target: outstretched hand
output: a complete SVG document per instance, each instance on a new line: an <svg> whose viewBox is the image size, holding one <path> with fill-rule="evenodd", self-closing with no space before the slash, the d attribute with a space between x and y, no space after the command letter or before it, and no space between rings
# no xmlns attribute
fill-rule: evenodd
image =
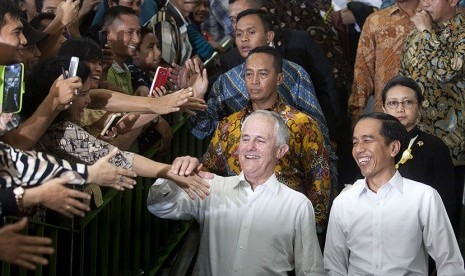
<svg viewBox="0 0 465 276"><path fill-rule="evenodd" d="M89 173L88 182L96 184L100 186L104 186L111 187L117 190L132 189L136 182L133 178L137 176L136 173L129 170L117 167L110 163L110 160L114 158L118 153L118 149L114 148L109 154L105 156L100 159L93 165L89 167Z"/></svg>
<svg viewBox="0 0 465 276"><path fill-rule="evenodd" d="M24 218L17 222L0 228L0 260L12 264L21 266L33 270L37 264L44 265L48 265L48 260L41 256L43 254L53 254L55 250L51 247L52 239L45 237L34 237L21 234L21 231L25 229L27 225L27 218Z"/></svg>
<svg viewBox="0 0 465 276"><path fill-rule="evenodd" d="M150 101L152 101L151 108L153 112L162 115L167 114L178 111L182 108L193 110L202 110L206 108L205 101L194 98L192 88L187 89L182 89L173 93L165 95L161 97L155 98L149 98Z"/></svg>

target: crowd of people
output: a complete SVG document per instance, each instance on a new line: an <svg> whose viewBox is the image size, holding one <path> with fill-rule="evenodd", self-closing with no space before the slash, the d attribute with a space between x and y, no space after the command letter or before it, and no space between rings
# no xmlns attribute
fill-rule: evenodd
<svg viewBox="0 0 465 276"><path fill-rule="evenodd" d="M0 0L0 47L1 83L13 82L11 65L22 64L14 77L25 81L18 90L19 107L14 111L5 106L13 85L2 85L0 120L0 216L31 216L32 205L52 210L66 217L85 216L91 196L80 187L90 184L122 190L134 188L138 176L156 179L147 198L148 211L161 218L195 220L200 224L200 241L193 275L436 275L465 275L460 239L465 177L465 16L458 0L335 1L207 0L126 1L70 0ZM55 252L50 238L24 235L21 231L27 227L27 217L0 228L0 261L31 269L48 263L46 256ZM188 116L186 125L194 137L210 141L203 156L179 156L170 164L160 163L139 154L155 146L160 154L171 150L172 126L180 112Z"/></svg>

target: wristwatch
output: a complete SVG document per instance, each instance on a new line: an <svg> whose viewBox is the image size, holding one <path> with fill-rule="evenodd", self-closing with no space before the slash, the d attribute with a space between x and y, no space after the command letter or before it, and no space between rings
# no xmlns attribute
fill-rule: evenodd
<svg viewBox="0 0 465 276"><path fill-rule="evenodd" d="M21 186L14 188L13 190L18 208L18 209L22 210L23 209L23 205L22 200L24 196L25 192L25 189Z"/></svg>

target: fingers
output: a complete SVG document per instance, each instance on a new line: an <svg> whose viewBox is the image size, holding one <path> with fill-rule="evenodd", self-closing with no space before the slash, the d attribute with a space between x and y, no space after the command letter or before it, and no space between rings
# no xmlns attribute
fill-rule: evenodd
<svg viewBox="0 0 465 276"><path fill-rule="evenodd" d="M22 267L26 268L30 270L35 270L36 265L28 260L29 259L17 259L12 262L12 263Z"/></svg>
<svg viewBox="0 0 465 276"><path fill-rule="evenodd" d="M100 159L106 162L108 162L112 159L118 154L119 150L116 146L115 148L112 149L110 153Z"/></svg>
<svg viewBox="0 0 465 276"><path fill-rule="evenodd" d="M28 245L21 246L22 251L26 253L37 254L47 254L49 255L54 253L54 251L53 247L46 245L50 245L52 241L51 240L50 238L42 237L35 237L27 236L24 238L29 238L27 242L28 242ZM44 245L46 246L41 246Z"/></svg>
<svg viewBox="0 0 465 276"><path fill-rule="evenodd" d="M67 204L65 206L63 211L62 209L62 212L65 216L72 217L72 215L76 215L79 216L84 217L85 214L84 211L90 211L90 208L86 205L80 201L73 198L68 198L66 201Z"/></svg>
<svg viewBox="0 0 465 276"><path fill-rule="evenodd" d="M186 188L182 188L188 195L193 201L195 199L194 194L191 190L192 189Z"/></svg>
<svg viewBox="0 0 465 276"><path fill-rule="evenodd" d="M214 174L210 172L202 171L199 170L198 172L199 176L205 179L212 179L214 178Z"/></svg>
<svg viewBox="0 0 465 276"><path fill-rule="evenodd" d="M6 232L19 232L23 230L27 225L27 218L22 218L21 220L15 223L4 226L2 230Z"/></svg>

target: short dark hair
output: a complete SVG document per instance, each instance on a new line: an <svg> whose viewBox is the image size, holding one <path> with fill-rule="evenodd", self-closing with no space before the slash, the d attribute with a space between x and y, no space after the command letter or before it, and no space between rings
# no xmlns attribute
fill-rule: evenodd
<svg viewBox="0 0 465 276"><path fill-rule="evenodd" d="M47 96L54 82L62 73L62 68L68 69L70 61L70 57L56 57L51 59L40 61L32 70L26 79L25 84L27 92L24 94L23 107L20 115L25 119L31 116ZM82 82L86 81L89 77L91 72L88 66L81 61L78 66L77 74L82 80Z"/></svg>
<svg viewBox="0 0 465 276"><path fill-rule="evenodd" d="M35 3L36 11L40 13L43 7L43 1L45 0L36 0L34 1Z"/></svg>
<svg viewBox="0 0 465 276"><path fill-rule="evenodd" d="M58 52L58 56L69 57L74 56L79 57L80 61L84 61L99 60L103 58L103 53L100 47L96 42L89 38L82 37L80 38L72 38L64 42L61 46Z"/></svg>
<svg viewBox="0 0 465 276"><path fill-rule="evenodd" d="M20 19L23 13L22 12L17 1L9 0L0 0L0 28L4 26L6 24L5 19L5 17L8 13L12 19Z"/></svg>
<svg viewBox="0 0 465 276"><path fill-rule="evenodd" d="M264 0L246 0L243 2L246 2L249 7L253 9L260 9L266 6ZM229 3L230 4L232 4L240 0L230 0Z"/></svg>
<svg viewBox="0 0 465 276"><path fill-rule="evenodd" d="M283 60L281 55L277 49L273 47L267 46L260 46L253 49L248 53L247 58L247 59L253 54L260 53L264 53L272 56L273 58L273 66L276 72L280 73L282 72Z"/></svg>
<svg viewBox="0 0 465 276"><path fill-rule="evenodd" d="M237 22L243 17L250 15L257 15L261 20L263 24L264 28L266 32L274 30L273 29L272 21L270 17L267 13L266 11L259 9L248 9L239 13L236 19L236 23Z"/></svg>
<svg viewBox="0 0 465 276"><path fill-rule="evenodd" d="M400 141L402 147L404 146L407 140L408 134L407 130L396 117L385 113L377 112L373 112L371 113L362 115L357 122L365 119L369 119L369 118L378 120L382 122L380 133L385 139L386 145L396 140Z"/></svg>
<svg viewBox="0 0 465 276"><path fill-rule="evenodd" d="M137 51L140 51L140 47L144 38L147 34L153 33L153 31L147 27L143 26L141 29L141 32L140 41L136 48Z"/></svg>
<svg viewBox="0 0 465 276"><path fill-rule="evenodd" d="M44 31L46 28L47 27L42 24L42 20L46 19L49 20L53 21L53 20L56 16L55 14L46 12L47 13L40 13L35 16L30 22L31 26L40 31Z"/></svg>
<svg viewBox="0 0 465 276"><path fill-rule="evenodd" d="M408 77L402 76L396 76L388 81L386 85L384 87L382 91L382 99L383 105L386 103L387 93L390 89L396 86L402 86L407 87L415 91L416 96L417 100L420 104L422 103L424 98L422 92L422 90L418 84L412 79Z"/></svg>
<svg viewBox="0 0 465 276"><path fill-rule="evenodd" d="M110 8L104 13L103 26L106 27L110 26L115 20L119 18L123 15L133 15L137 17L138 17L135 11L132 9L128 7L124 6L115 6L111 8Z"/></svg>

